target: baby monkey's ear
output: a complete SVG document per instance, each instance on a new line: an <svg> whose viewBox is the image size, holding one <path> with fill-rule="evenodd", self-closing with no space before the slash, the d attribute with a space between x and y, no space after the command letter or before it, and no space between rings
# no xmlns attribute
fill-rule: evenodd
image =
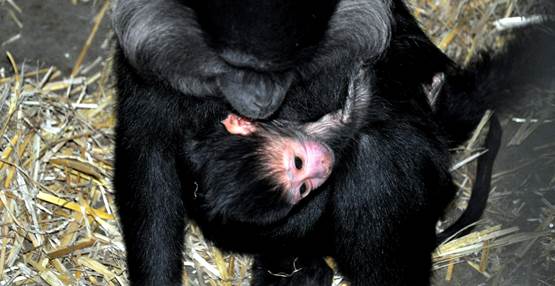
<svg viewBox="0 0 555 286"><path fill-rule="evenodd" d="M232 113L231 113L221 122L230 134L247 136L251 134L256 131L256 124L250 120Z"/></svg>

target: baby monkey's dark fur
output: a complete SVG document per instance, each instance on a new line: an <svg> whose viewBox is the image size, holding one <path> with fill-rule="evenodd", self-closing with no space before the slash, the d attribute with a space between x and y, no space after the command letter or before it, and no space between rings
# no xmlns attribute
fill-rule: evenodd
<svg viewBox="0 0 555 286"><path fill-rule="evenodd" d="M294 146L298 146L303 150L309 149L309 145L314 145L324 150L329 157L332 168L335 160L341 159L341 150L349 141L353 139L363 126L371 99L370 82L365 68L356 70L349 85L345 102L342 108L323 116L315 122L304 123L278 119L267 122L249 122L250 134L236 135L227 134L219 128L213 132L204 135L206 139L198 139L204 144L195 144L193 149L187 151L193 157L206 162L198 168L192 167L199 173L217 173L234 179L233 188L228 188L229 180L206 181L199 184L216 193L213 198L206 199L205 205L210 205L208 213L217 213L223 209L229 209L221 216L239 221L261 222L268 223L285 217L298 201L298 197L303 198L321 184L305 186L305 190L299 190L300 185L292 190L284 173L283 159L294 160L293 155L285 154ZM310 152L299 155L300 164L308 165L315 155ZM226 190L230 190L229 196L221 196ZM296 197L290 193L301 192ZM209 191L204 195L210 197L211 192ZM322 180L327 180L329 172ZM240 208L234 207L241 204Z"/></svg>
<svg viewBox="0 0 555 286"><path fill-rule="evenodd" d="M231 134L256 137L260 143L258 149L240 148L231 151L239 158L248 158L257 162L252 166L256 169L242 171L254 175L248 177L252 180L271 181L271 186L256 190L250 190L259 194L264 190L280 193L287 202L294 205L324 183L331 173L336 157L330 145L338 149L342 142L347 142L353 138L364 124L371 94L368 75L366 73L367 67L359 70L357 75L353 75L348 90L346 101L342 109L326 115L314 122L303 123L277 119L269 122L257 122L231 113L222 123ZM236 160L237 169L242 166L245 160ZM211 148L203 147L207 151L205 156L209 156ZM247 186L258 185L250 182ZM231 169L229 175L234 173Z"/></svg>

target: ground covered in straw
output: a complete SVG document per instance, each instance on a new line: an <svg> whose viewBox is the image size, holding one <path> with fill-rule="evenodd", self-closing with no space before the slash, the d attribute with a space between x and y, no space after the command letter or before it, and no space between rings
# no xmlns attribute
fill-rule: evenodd
<svg viewBox="0 0 555 286"><path fill-rule="evenodd" d="M111 181L113 157L114 96L110 75L110 54L109 5L104 1L0 0L0 49L4 59L0 60L0 285L126 285L124 258L125 252L114 208ZM505 129L504 147L501 151L494 176L494 188L484 220L473 234L445 245L435 255L434 285L555 285L555 220L555 86L552 90L530 90L519 107L502 116ZM414 12L434 41L454 59L463 64L474 58L479 50L485 47L500 48L503 43L494 24L497 19L517 15L528 15L538 12L538 8L522 0L461 1L449 0L411 0ZM195 226L189 228L184 266L186 270L184 280L187 285L248 285L250 259L221 253L205 242ZM453 168L461 188L460 199L453 206L453 215L463 209L474 177L472 159L481 153L479 136L488 128L486 123L476 131L476 139L457 150ZM335 284L345 284L338 275Z"/></svg>

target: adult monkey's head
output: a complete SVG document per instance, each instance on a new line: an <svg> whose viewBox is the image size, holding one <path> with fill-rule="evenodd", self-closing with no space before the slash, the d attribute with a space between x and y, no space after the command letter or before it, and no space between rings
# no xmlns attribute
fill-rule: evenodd
<svg viewBox="0 0 555 286"><path fill-rule="evenodd" d="M241 115L255 119L267 118L279 108L292 84L297 81L310 80L314 74L338 65L347 66L379 56L388 45L390 30L390 4L388 0L377 1L365 0L243 0L239 1L225 0L119 0L114 9L114 26L122 49L129 61L139 72L148 73L166 82L183 93L198 97L221 96Z"/></svg>
<svg viewBox="0 0 555 286"><path fill-rule="evenodd" d="M266 118L278 109L291 84L302 76L307 77L311 74L338 62L348 64L380 55L389 40L389 7L381 1L355 0L308 0L304 1L292 0L287 1L279 0L243 0L239 6L236 1L223 0L200 1L194 6L200 25L207 34L211 45L225 62L236 69L218 80L221 90L235 109L244 116L255 118Z"/></svg>
<svg viewBox="0 0 555 286"><path fill-rule="evenodd" d="M299 60L308 55L313 54L328 28L328 24L335 10L338 0L263 0L243 0L239 1L225 0L194 0L190 2L201 28L205 33L209 45L229 64L235 67L253 70L261 72L280 72L288 70L295 66Z"/></svg>

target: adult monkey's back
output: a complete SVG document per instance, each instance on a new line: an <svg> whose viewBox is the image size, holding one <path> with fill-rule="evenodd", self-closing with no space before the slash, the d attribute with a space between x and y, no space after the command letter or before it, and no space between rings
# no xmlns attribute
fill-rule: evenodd
<svg viewBox="0 0 555 286"><path fill-rule="evenodd" d="M240 1L118 0L114 10L114 25L118 39L116 58L116 68L118 95L115 184L117 201L127 249L130 282L134 285L177 285L181 283L181 263L185 222L185 205L196 203L181 199L194 193L191 184L195 178L184 180L182 174L187 174L178 161L182 145L191 144L195 136L207 126L213 125L230 112L229 105L243 115L254 118L266 118L278 109L286 94L290 97L288 108L279 112L279 118L302 121L314 120L341 107L345 97L343 92L348 76L361 61L370 61L381 54L386 47L389 39L390 13L387 1L333 0L322 1L270 0L263 1L251 0ZM291 86L297 86L296 91L290 94Z"/></svg>

